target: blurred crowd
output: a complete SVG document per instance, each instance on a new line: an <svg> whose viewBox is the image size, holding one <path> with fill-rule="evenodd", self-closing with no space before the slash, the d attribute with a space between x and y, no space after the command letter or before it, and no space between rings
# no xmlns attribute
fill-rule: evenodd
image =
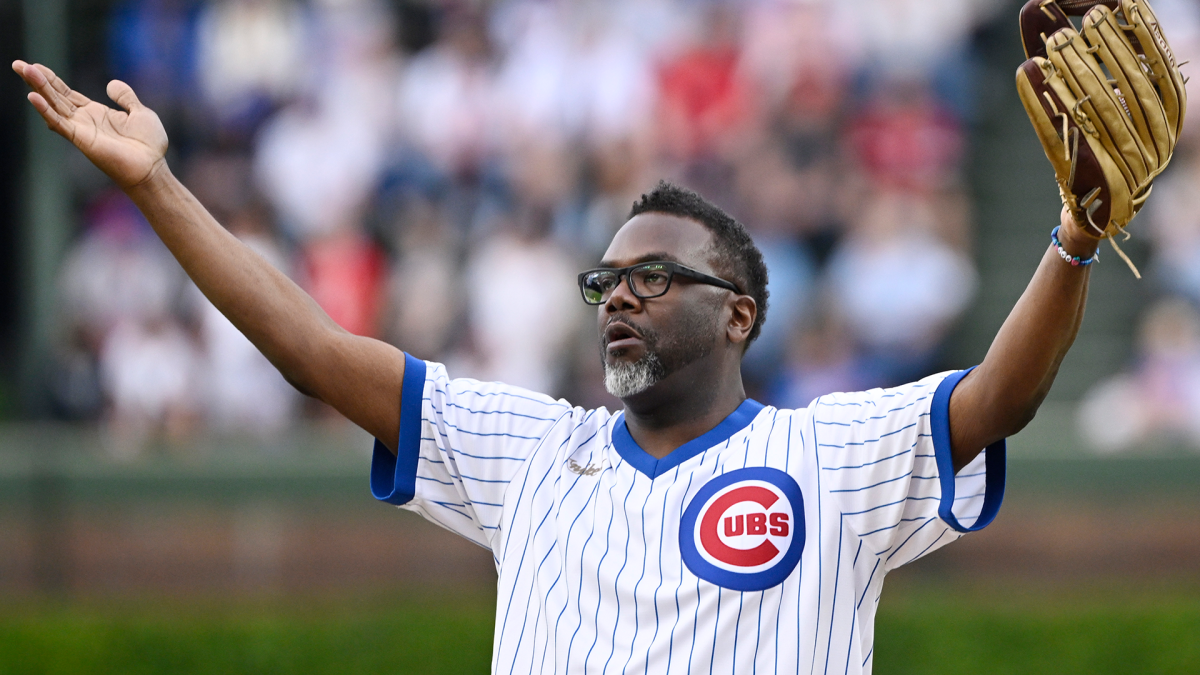
<svg viewBox="0 0 1200 675"><path fill-rule="evenodd" d="M108 73L129 82L168 127L173 170L227 228L298 282L344 329L388 341L421 358L445 362L453 376L499 380L549 393L583 406L620 405L603 390L593 311L579 299L573 275L597 262L634 200L663 177L695 189L748 225L770 268L771 317L744 364L749 395L778 406L801 407L823 393L904 382L937 369L942 341L977 289L963 164L973 103L970 34L995 3L963 0L514 0L490 2L391 0L124 0L108 19ZM187 280L123 194L103 191L91 196L60 279L67 319L54 387L57 410L64 418L107 419L133 450L143 438L203 429L271 435L301 417L329 414L301 398Z"/></svg>
<svg viewBox="0 0 1200 675"><path fill-rule="evenodd" d="M1149 260L1144 291L1148 298L1137 322L1132 356L1128 368L1095 384L1079 404L1078 423L1081 435L1092 450L1105 454L1182 446L1200 450L1200 191L1200 117L1194 105L1199 98L1193 90L1193 106L1185 121L1185 128L1169 169L1156 181L1146 207L1132 228L1135 237L1148 240ZM1154 6L1185 76L1194 75L1194 64L1200 64L1200 5L1190 0L1155 0ZM1117 258L1106 244L1100 249L1113 261Z"/></svg>
<svg viewBox="0 0 1200 675"><path fill-rule="evenodd" d="M1178 150L1168 173L1156 183L1144 216L1135 224L1149 235L1152 257L1149 278L1151 300L1143 311L1135 335L1133 360L1127 369L1098 383L1081 401L1078 420L1082 436L1093 449L1105 453L1183 445L1200 450L1200 250L1200 195L1195 187L1200 184L1200 146L1194 134L1200 133L1200 124L1191 123L1192 140Z"/></svg>

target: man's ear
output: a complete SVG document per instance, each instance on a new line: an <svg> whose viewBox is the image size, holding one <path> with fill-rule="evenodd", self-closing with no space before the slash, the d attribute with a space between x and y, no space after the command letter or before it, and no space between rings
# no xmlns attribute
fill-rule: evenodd
<svg viewBox="0 0 1200 675"><path fill-rule="evenodd" d="M757 316L757 308L755 300L747 295L735 295L730 303L731 312L729 321L727 325L727 338L731 343L745 345Z"/></svg>

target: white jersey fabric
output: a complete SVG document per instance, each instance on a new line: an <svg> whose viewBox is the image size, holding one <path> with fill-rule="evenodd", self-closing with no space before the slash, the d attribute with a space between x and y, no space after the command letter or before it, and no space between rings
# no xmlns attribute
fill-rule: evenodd
<svg viewBox="0 0 1200 675"><path fill-rule="evenodd" d="M580 409L560 400L505 385L449 378L443 366L407 357L403 387L398 457L376 442L371 477L374 496L412 511L491 550L498 570L498 596L492 669L496 673L871 673L874 615L886 573L991 522L999 509L1004 487L1004 442L993 445L955 476L951 464L948 413L950 393L967 371L939 374L901 387L819 397L807 409L781 410L748 400L712 430L659 460L641 450L627 430L622 413Z"/></svg>

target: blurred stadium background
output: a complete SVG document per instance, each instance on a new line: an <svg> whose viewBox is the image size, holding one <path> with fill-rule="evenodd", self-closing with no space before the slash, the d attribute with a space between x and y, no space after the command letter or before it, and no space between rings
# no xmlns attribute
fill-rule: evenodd
<svg viewBox="0 0 1200 675"><path fill-rule="evenodd" d="M1022 60L1012 0L445 0L0 0L0 57L48 62L79 90L100 101L108 78L126 79L168 125L172 168L228 228L290 274L343 326L448 365L451 374L518 383L588 406L614 405L601 386L590 311L578 300L571 275L597 260L634 199L662 177L696 188L748 224L766 254L772 275L770 319L745 364L751 396L779 406L803 406L820 393L890 384L978 362L1039 260L1059 207L1051 173L1016 98L1011 75ZM415 672L480 672L490 655L492 561L486 552L370 499L366 484L370 440L331 411L297 395L189 283L128 201L31 113L17 76L0 77L0 416L0 624L0 672L330 672L369 667ZM1011 441L1008 503L992 527L894 575L880 621L879 672L1200 672L1200 153L1196 113L1189 136L1125 247L1147 278L1137 283L1112 254L1096 268L1085 326L1036 422ZM1154 6L1182 60L1200 52L1200 6L1192 0L1156 0Z"/></svg>

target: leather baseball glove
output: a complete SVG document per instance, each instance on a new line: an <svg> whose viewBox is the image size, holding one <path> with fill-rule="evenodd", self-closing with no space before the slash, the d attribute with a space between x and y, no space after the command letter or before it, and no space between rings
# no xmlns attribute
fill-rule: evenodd
<svg viewBox="0 0 1200 675"><path fill-rule="evenodd" d="M1016 74L1018 93L1056 174L1062 200L1080 225L1096 238L1110 238L1123 231L1148 198L1153 180L1167 167L1181 131L1186 107L1185 81L1157 19L1146 0L1029 0L1020 11L1020 26L1026 57ZM1067 15L1082 16L1082 27L1077 31Z"/></svg>

